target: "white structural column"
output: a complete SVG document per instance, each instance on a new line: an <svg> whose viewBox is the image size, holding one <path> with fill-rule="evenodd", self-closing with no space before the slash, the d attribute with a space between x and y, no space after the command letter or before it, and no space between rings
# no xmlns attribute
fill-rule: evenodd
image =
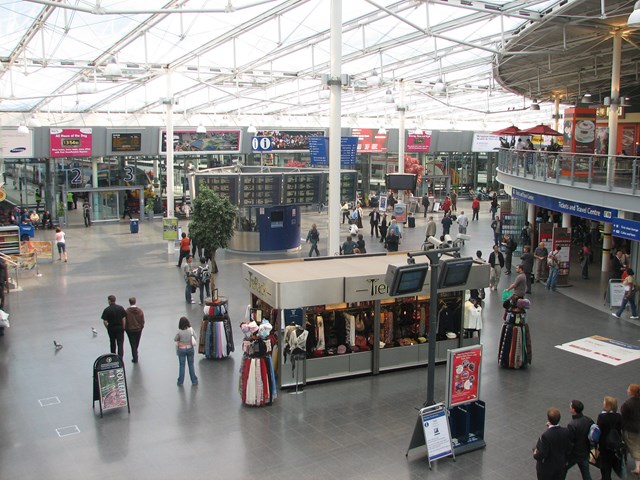
<svg viewBox="0 0 640 480"><path fill-rule="evenodd" d="M621 61L622 31L620 30L614 33L613 40L612 65L611 80L611 104L609 109L608 120L609 143L608 148L607 185L612 189L614 178L615 157L616 153L618 126L618 107L620 104L620 71ZM611 223L605 223L602 253L602 271L605 272L609 270L610 266L610 251L612 243L611 238L612 227Z"/></svg>
<svg viewBox="0 0 640 480"><path fill-rule="evenodd" d="M535 204L529 203L527 206L527 221L529 222L532 229L532 239L534 248L533 249L534 251L537 244L535 240L536 236L533 232L539 228L539 226L535 224L536 212Z"/></svg>
<svg viewBox="0 0 640 480"><path fill-rule="evenodd" d="M174 171L174 147L173 138L174 134L173 123L173 107L174 101L171 80L171 71L167 70L167 97L164 102L166 107L166 170L167 180L166 184L167 204L167 218L173 218L175 213L174 210L174 181L173 177ZM175 251L175 243L172 241L168 241L168 253L172 255Z"/></svg>
<svg viewBox="0 0 640 480"><path fill-rule="evenodd" d="M329 184L328 217L328 255L332 255L339 251L340 239L340 177L341 155L341 64L342 50L341 46L342 40L342 0L331 0L330 39L330 101L329 146Z"/></svg>
<svg viewBox="0 0 640 480"><path fill-rule="evenodd" d="M571 216L570 214L565 212L566 213L562 213L562 228L572 229L571 228Z"/></svg>
<svg viewBox="0 0 640 480"><path fill-rule="evenodd" d="M405 120L406 108L405 101L404 82L401 78L400 83L400 102L397 108L399 115L399 128L398 132L399 138L398 169L398 173L404 173L405 151Z"/></svg>
<svg viewBox="0 0 640 480"><path fill-rule="evenodd" d="M553 114L554 124L553 126L554 130L559 131L560 119L560 97L555 95L554 100L554 112Z"/></svg>

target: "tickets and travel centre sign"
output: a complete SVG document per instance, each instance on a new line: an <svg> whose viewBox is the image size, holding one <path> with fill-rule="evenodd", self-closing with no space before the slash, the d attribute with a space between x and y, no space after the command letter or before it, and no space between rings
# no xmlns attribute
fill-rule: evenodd
<svg viewBox="0 0 640 480"><path fill-rule="evenodd" d="M512 197L516 199L558 212L566 213L588 219L610 223L618 216L618 210L601 206L585 204L583 203L554 198L513 188L512 191Z"/></svg>

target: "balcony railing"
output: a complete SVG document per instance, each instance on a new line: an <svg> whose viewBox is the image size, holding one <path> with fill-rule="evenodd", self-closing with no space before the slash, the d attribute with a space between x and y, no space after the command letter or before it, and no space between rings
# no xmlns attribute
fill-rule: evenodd
<svg viewBox="0 0 640 480"><path fill-rule="evenodd" d="M640 167L640 158L629 156L613 156L590 154L580 154L565 152L526 151L507 149L499 149L498 170L508 174L540 181L592 189L612 191L621 190L634 195L639 187ZM613 167L609 176L608 172L610 163Z"/></svg>

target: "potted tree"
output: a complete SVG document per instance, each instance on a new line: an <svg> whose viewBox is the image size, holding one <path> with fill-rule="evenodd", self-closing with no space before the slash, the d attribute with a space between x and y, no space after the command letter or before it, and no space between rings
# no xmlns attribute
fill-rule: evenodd
<svg viewBox="0 0 640 480"><path fill-rule="evenodd" d="M197 245L202 247L208 254L212 261L211 284L211 293L215 288L215 254L218 248L226 248L229 244L233 234L233 227L236 215L236 207L231 204L228 198L217 195L203 183L200 187L198 194L192 202L191 222L189 224L189 235Z"/></svg>

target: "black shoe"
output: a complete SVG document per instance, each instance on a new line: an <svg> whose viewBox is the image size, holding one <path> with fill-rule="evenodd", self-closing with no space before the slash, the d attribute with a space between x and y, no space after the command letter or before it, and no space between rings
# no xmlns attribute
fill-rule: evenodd
<svg viewBox="0 0 640 480"><path fill-rule="evenodd" d="M138 359L137 358L133 358L135 359L132 359L133 364L134 363L138 363Z"/></svg>

